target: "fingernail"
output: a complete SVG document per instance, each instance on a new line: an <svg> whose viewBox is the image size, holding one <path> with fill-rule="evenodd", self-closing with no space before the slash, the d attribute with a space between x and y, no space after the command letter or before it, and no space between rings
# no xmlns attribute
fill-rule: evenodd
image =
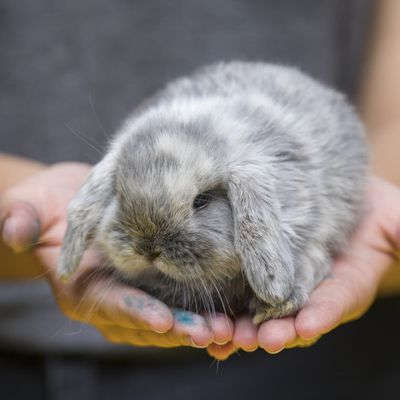
<svg viewBox="0 0 400 400"><path fill-rule="evenodd" d="M273 354L277 354L279 353L285 349L285 346L283 346L283 347L277 350L273 351L265 349L264 350L268 352L270 354L275 355Z"/></svg>
<svg viewBox="0 0 400 400"><path fill-rule="evenodd" d="M257 344L255 347L249 348L243 348L244 351L249 352L253 352L257 350L259 346Z"/></svg>
<svg viewBox="0 0 400 400"><path fill-rule="evenodd" d="M4 243L9 247L16 253L20 253L27 249L26 245L17 240L17 227L19 224L18 217L8 217L5 222L3 228L2 238Z"/></svg>
<svg viewBox="0 0 400 400"><path fill-rule="evenodd" d="M190 337L191 346L197 348L205 348L209 346L207 345L199 345L196 343L195 342L192 337L191 339Z"/></svg>
<svg viewBox="0 0 400 400"><path fill-rule="evenodd" d="M12 249L16 253L20 253L29 250L38 239L40 235L40 225L38 220L34 214L35 212L24 205L15 208L6 219L3 226L2 237L4 243Z"/></svg>
<svg viewBox="0 0 400 400"><path fill-rule="evenodd" d="M13 235L13 230L14 232L13 225L13 221L11 218L7 218L4 223L3 225L2 238L3 241L7 246L12 247Z"/></svg>
<svg viewBox="0 0 400 400"><path fill-rule="evenodd" d="M229 343L229 340L224 340L226 341L214 341L215 344L220 345L221 345L221 346L226 344Z"/></svg>

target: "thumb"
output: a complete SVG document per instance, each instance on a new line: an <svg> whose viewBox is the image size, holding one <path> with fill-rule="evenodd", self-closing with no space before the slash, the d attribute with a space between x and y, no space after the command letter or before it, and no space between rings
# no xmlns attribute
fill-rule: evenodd
<svg viewBox="0 0 400 400"><path fill-rule="evenodd" d="M23 201L16 201L7 207L0 219L0 223L2 226L2 236L3 242L15 252L20 253L28 250L38 241L40 234L40 220L38 211L31 203Z"/></svg>

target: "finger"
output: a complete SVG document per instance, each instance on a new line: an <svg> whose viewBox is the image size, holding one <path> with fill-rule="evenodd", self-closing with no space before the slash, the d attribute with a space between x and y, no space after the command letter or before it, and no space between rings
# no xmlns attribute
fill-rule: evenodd
<svg viewBox="0 0 400 400"><path fill-rule="evenodd" d="M369 267L367 262L360 266L360 260L352 259L347 257L335 263L332 271L332 275L321 283L311 295L308 302L296 317L295 326L297 333L304 339L312 339L333 329L340 324L359 317L370 305L375 295L380 278L379 277L378 268L375 270Z"/></svg>
<svg viewBox="0 0 400 400"><path fill-rule="evenodd" d="M223 345L219 345L214 343L210 344L207 348L207 353L211 356L220 361L223 361L227 359L234 353L238 350L232 342L230 342Z"/></svg>
<svg viewBox="0 0 400 400"><path fill-rule="evenodd" d="M275 354L279 352L284 349L287 345L294 342L297 338L297 333L295 327L295 321L294 317L287 317L279 319L275 319L264 322L259 328L257 337L259 345L266 351L271 354Z"/></svg>
<svg viewBox="0 0 400 400"><path fill-rule="evenodd" d="M166 332L173 328L174 321L172 313L166 305L160 301L137 289L119 286L114 289L114 294L117 304L117 308L121 314L127 315L131 318L133 317L136 322L140 322L150 327L155 331L159 333ZM112 307L107 309L107 315L111 320L118 321L118 319L113 315L114 311Z"/></svg>
<svg viewBox="0 0 400 400"><path fill-rule="evenodd" d="M258 330L256 325L254 325L250 316L241 316L236 320L235 325L234 331L233 342L235 346L249 352L256 350L258 346L257 335Z"/></svg>
<svg viewBox="0 0 400 400"><path fill-rule="evenodd" d="M380 224L376 223L375 218L367 218L359 228L351 240L348 251L333 264L331 276L322 282L311 295L307 304L299 313L294 324L299 335L304 339L312 339L333 329L341 323L357 318L364 313L374 299L381 278L390 265L392 260L390 252L390 245L381 231Z"/></svg>
<svg viewBox="0 0 400 400"><path fill-rule="evenodd" d="M234 327L231 319L224 314L218 313L212 316L206 316L206 319L213 333L214 339L214 343L221 345L225 344L232 340L233 337Z"/></svg>
<svg viewBox="0 0 400 400"><path fill-rule="evenodd" d="M78 297L74 300L81 302L74 308L75 319L90 323L100 321L105 324L134 329L141 329L152 330L158 333L163 333L172 329L174 323L172 314L166 305L158 300L137 289L116 285L111 288L109 283L105 282L103 283L97 282L90 285L90 287Z"/></svg>
<svg viewBox="0 0 400 400"><path fill-rule="evenodd" d="M38 241L40 234L40 226L39 217L34 207L28 203L19 201L8 207L3 209L2 212L1 221L3 221L2 236L4 243L14 251L18 253L26 251L35 243Z"/></svg>
<svg viewBox="0 0 400 400"><path fill-rule="evenodd" d="M174 322L173 314L165 304L142 291L119 283L113 277L110 272L95 265L90 268L88 264L83 266L79 273L71 278L67 284L63 284L58 280L54 269L57 264L59 255L59 248L37 248L36 252L41 259L45 261L50 272L49 275L52 280L56 298L67 315L72 318L85 322L101 321L105 323L112 323L116 325L131 328L143 327L158 332L165 332L173 328ZM96 256L88 252L85 256L83 262L88 263L92 261L97 261Z"/></svg>
<svg viewBox="0 0 400 400"><path fill-rule="evenodd" d="M89 283L85 291L81 295L81 299L84 295L84 305L83 310L87 310L91 306L95 317L99 317L111 324L131 328L142 328L151 329L159 333L166 332L172 328L174 323L173 316L168 307L163 303L140 290L105 280L98 281ZM88 318L88 312L81 313L82 318Z"/></svg>
<svg viewBox="0 0 400 400"><path fill-rule="evenodd" d="M115 285L110 291L107 296L107 300L100 300L101 302L98 313L103 316L109 323L131 328L138 327L150 329L158 333L163 333L172 329L174 323L173 316L169 309L165 304L141 291L140 290L119 285ZM100 285L94 285L91 292L96 294L89 298L92 303L98 302Z"/></svg>
<svg viewBox="0 0 400 400"><path fill-rule="evenodd" d="M212 342L214 338L213 333L205 318L197 314L191 312L178 309L173 309L172 311L174 318L174 325L172 331L175 334L179 336L190 336L192 340L192 344L194 347L205 348Z"/></svg>

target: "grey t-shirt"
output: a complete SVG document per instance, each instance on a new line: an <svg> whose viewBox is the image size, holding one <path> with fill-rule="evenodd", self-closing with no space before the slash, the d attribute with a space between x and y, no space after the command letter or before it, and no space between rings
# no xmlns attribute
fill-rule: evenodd
<svg viewBox="0 0 400 400"><path fill-rule="evenodd" d="M353 95L357 85L372 13L372 1L360 0L175 0L119 1L97 0L53 2L42 0L3 0L0 9L0 150L51 163L67 160L97 162L108 137L133 108L171 79L187 73L202 65L221 60L258 60L295 65L318 79ZM0 348L13 348L25 351L33 351L86 353L127 352L127 348L110 345L91 327L69 321L61 315L45 282L36 280L25 282L4 282L0 284Z"/></svg>

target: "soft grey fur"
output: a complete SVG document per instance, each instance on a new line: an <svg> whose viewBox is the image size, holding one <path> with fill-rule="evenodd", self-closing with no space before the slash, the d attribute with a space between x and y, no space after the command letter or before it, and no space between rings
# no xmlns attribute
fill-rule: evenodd
<svg viewBox="0 0 400 400"><path fill-rule="evenodd" d="M366 172L367 154L362 125L343 95L316 82L294 68L258 63L232 62L212 65L171 83L130 116L118 134L105 158L97 165L69 208L69 223L62 250L60 274L67 277L76 269L87 246L93 240L125 278L160 298L170 305L195 310L223 309L230 313L253 312L255 322L291 314L303 306L312 290L328 274L333 256L342 251L361 214ZM194 196L207 191L212 198L206 208L193 210Z"/></svg>

